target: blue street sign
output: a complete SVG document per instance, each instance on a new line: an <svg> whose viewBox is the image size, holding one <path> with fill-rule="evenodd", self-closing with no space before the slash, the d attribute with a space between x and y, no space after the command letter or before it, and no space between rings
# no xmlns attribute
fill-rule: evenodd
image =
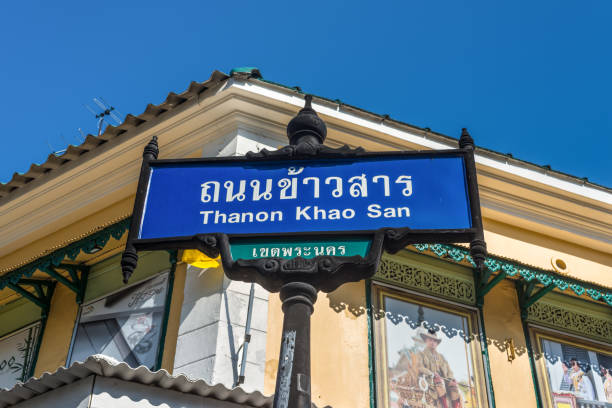
<svg viewBox="0 0 612 408"><path fill-rule="evenodd" d="M357 158L273 161L222 161L166 163L152 162L138 239L149 239L192 236L196 234L219 233L234 235L287 234L308 232L371 231L386 227L422 230L442 230L472 228L464 159L463 155L425 156L396 154Z"/></svg>

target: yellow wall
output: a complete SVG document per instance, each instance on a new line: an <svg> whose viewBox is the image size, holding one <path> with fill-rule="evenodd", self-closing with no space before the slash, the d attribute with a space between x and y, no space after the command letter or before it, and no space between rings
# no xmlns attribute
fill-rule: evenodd
<svg viewBox="0 0 612 408"><path fill-rule="evenodd" d="M52 298L50 311L44 331L38 358L36 363L34 375L38 377L45 372L53 372L59 367L65 365L76 320L78 311L78 307L75 293L62 284L57 284Z"/></svg>
<svg viewBox="0 0 612 408"><path fill-rule="evenodd" d="M57 284L52 300L47 323L43 333L43 337L39 354L35 369L35 377L39 376L46 372L54 372L59 366L65 366L78 313L78 306L76 302L76 294L63 285ZM161 367L167 371L172 372L178 332L185 280L186 264L178 264L175 273L172 298L165 341Z"/></svg>
<svg viewBox="0 0 612 408"><path fill-rule="evenodd" d="M517 295L514 284L508 280L504 280L493 288L486 296L483 310L490 362L490 367L494 393L497 408L537 407L529 360L521 321ZM507 357L504 343L507 338L513 338L516 351L516 359L510 362Z"/></svg>
<svg viewBox="0 0 612 408"><path fill-rule="evenodd" d="M560 273L582 280L589 281L608 288L612 287L612 253L605 253L523 229L485 218L484 222L486 247L490 253L519 261L519 262L547 270L553 271L552 258L560 258L567 264L567 269Z"/></svg>
<svg viewBox="0 0 612 408"><path fill-rule="evenodd" d="M319 293L311 321L311 350L312 402L320 407L330 405L335 408L369 408L369 380L368 341L365 287L364 282L348 283L330 294ZM274 393L277 366L282 328L282 319L281 304L278 294L271 294L269 300L264 393L269 395Z"/></svg>

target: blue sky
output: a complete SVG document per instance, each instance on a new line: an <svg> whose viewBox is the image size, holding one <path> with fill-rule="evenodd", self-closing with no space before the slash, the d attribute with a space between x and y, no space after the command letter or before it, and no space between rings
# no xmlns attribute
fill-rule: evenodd
<svg viewBox="0 0 612 408"><path fill-rule="evenodd" d="M101 1L97 2L4 2L0 8L0 87L3 96L0 100L1 139L4 156L0 162L0 181L7 182L15 171L26 172L32 162L42 162L50 152L80 142L78 129L95 134L96 120L82 105L92 105L91 98L100 96L124 113L140 114L148 103L161 103L169 91L182 92L192 80L204 81L215 68L225 72L240 66L259 66L264 78L344 102L458 138L461 127L468 127L478 145L491 149L612 187L612 4L609 0L567 1L421 1L222 2Z"/></svg>

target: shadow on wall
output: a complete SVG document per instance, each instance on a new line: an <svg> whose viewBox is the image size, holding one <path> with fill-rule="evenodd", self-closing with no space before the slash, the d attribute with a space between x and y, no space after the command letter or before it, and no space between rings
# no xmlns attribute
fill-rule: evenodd
<svg viewBox="0 0 612 408"><path fill-rule="evenodd" d="M371 313L373 321L379 321L384 318L395 326L404 324L413 330L417 330L420 326L429 331L444 333L446 337L451 338L458 336L462 337L467 343L481 337L479 332L466 332L460 320L455 321L444 319L425 319L422 312L419 312L419 307L415 306L416 313L408 313L402 310L394 309L385 310L372 305L373 309ZM345 312L346 316L352 315L355 319L370 311L365 303L346 291L341 288L333 292L325 294L329 303L329 307L337 313ZM519 339L510 342L508 337L495 337L488 335L486 341L488 347L494 347L501 352L509 354L513 352L516 357L521 357L527 353L527 348L524 342L517 342ZM376 323L373 329L376 330Z"/></svg>
<svg viewBox="0 0 612 408"><path fill-rule="evenodd" d="M351 314L356 318L361 316L365 314L367 310L365 302L358 300L356 301L350 298L346 292L342 290L342 286L341 288L333 292L325 294L329 302L329 307L337 313L347 311Z"/></svg>

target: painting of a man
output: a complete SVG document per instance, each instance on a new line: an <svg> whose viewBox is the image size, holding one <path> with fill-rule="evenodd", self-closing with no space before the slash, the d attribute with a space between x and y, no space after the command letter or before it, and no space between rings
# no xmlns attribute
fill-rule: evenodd
<svg viewBox="0 0 612 408"><path fill-rule="evenodd" d="M445 357L436 350L442 339L437 332L420 327L417 333L423 339L425 346L422 352L418 354L418 368L419 374L425 377L428 385L428 390L429 400L434 401L437 408L462 408L461 400L457 384L454 378L453 373Z"/></svg>
<svg viewBox="0 0 612 408"><path fill-rule="evenodd" d="M474 408L485 405L477 385L476 373L472 364L474 345L466 334L470 332L470 323L466 315L408 302L403 299L389 296L383 298L387 313L384 321L385 357L387 368L384 379L384 408Z"/></svg>

